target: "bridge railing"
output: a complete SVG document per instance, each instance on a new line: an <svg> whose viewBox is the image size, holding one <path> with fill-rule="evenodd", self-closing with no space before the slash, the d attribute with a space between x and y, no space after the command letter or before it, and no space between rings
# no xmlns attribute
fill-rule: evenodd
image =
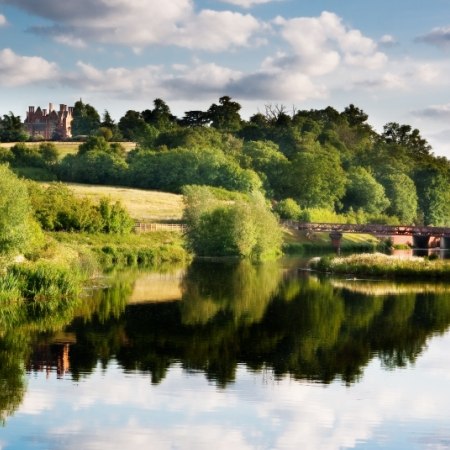
<svg viewBox="0 0 450 450"><path fill-rule="evenodd" d="M301 222L289 220L282 222L284 226L300 230L319 232L364 233L384 235L416 235L442 237L450 237L450 228L444 227L414 226L404 225L394 226L378 224L353 224L331 223L315 223Z"/></svg>

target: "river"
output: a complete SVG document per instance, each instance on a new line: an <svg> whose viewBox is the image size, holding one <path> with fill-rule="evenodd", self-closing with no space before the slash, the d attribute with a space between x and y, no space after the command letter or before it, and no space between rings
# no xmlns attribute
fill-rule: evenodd
<svg viewBox="0 0 450 450"><path fill-rule="evenodd" d="M303 262L288 258L282 262L254 265L244 262L196 262L185 268L168 268L163 271L135 271L112 273L87 292L81 303L48 316L1 311L0 322L0 449L215 449L435 449L450 448L450 284L394 282L325 277L302 269Z"/></svg>

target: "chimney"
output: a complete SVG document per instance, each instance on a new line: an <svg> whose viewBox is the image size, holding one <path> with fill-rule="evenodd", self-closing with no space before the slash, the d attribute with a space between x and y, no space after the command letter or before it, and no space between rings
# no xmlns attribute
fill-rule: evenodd
<svg viewBox="0 0 450 450"><path fill-rule="evenodd" d="M35 107L33 106L29 106L29 112L30 114L34 113Z"/></svg>
<svg viewBox="0 0 450 450"><path fill-rule="evenodd" d="M60 104L60 110L61 112L66 111L67 107L68 106L64 104Z"/></svg>
<svg viewBox="0 0 450 450"><path fill-rule="evenodd" d="M47 109L44 108L42 111L43 112L43 116L47 116Z"/></svg>
<svg viewBox="0 0 450 450"><path fill-rule="evenodd" d="M49 115L53 110L53 104L51 103L49 103Z"/></svg>

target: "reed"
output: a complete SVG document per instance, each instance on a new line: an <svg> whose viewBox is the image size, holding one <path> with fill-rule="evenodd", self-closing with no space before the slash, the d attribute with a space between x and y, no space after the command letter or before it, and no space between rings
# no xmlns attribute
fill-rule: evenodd
<svg viewBox="0 0 450 450"><path fill-rule="evenodd" d="M446 260L430 260L425 258L413 257L404 257L390 256L379 253L372 254L360 254L341 257L331 257L327 256L311 261L311 267L317 270L334 273L354 275L360 275L376 277L393 277L431 279L450 280L450 261Z"/></svg>

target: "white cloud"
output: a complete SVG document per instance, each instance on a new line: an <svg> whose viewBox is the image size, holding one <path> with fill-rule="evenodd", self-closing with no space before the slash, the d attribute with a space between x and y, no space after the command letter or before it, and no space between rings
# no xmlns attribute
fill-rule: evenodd
<svg viewBox="0 0 450 450"><path fill-rule="evenodd" d="M221 0L222 2L238 6L245 8L250 8L256 5L268 3L275 1L280 1L278 0Z"/></svg>
<svg viewBox="0 0 450 450"><path fill-rule="evenodd" d="M0 26L3 26L7 24L7 21L5 16L1 14L0 15Z"/></svg>
<svg viewBox="0 0 450 450"><path fill-rule="evenodd" d="M379 44L385 47L391 47L397 44L397 41L394 36L393 36L389 34L386 34L382 36L379 41Z"/></svg>
<svg viewBox="0 0 450 450"><path fill-rule="evenodd" d="M230 47L244 47L250 45L252 36L262 29L262 25L252 16L226 11L220 12L209 10L203 10L179 31L178 38L181 46L193 49L200 49L212 51L223 51Z"/></svg>
<svg viewBox="0 0 450 450"><path fill-rule="evenodd" d="M274 67L285 66L291 70L295 69L309 75L318 76L329 74L341 66L362 68L371 70L380 69L388 62L385 54L378 51L376 43L371 39L365 36L358 30L348 28L342 23L342 19L335 14L325 11L318 17L301 17L288 20L279 17L273 22L281 27L281 35L290 46L293 54L288 58L284 57L272 59L271 63ZM270 64L270 60L266 60L266 64Z"/></svg>
<svg viewBox="0 0 450 450"><path fill-rule="evenodd" d="M43 58L35 56L22 56L15 54L12 50L7 48L0 51L0 84L4 86L13 87L20 86L37 82L43 82L57 79L59 71L57 65L48 61Z"/></svg>
<svg viewBox="0 0 450 450"><path fill-rule="evenodd" d="M105 44L121 44L135 49L152 45L171 46L212 51L223 51L231 48L250 45L254 35L265 27L251 15L236 12L204 10L196 12L193 0L172 0L162 3L157 0L105 0L100 2L96 0L78 0L75 9L68 1L55 5L54 0L42 0L37 8L34 0L4 0L5 3L13 4L35 14L51 20L54 24L29 28L39 35L50 36L58 42L79 47L94 42Z"/></svg>

